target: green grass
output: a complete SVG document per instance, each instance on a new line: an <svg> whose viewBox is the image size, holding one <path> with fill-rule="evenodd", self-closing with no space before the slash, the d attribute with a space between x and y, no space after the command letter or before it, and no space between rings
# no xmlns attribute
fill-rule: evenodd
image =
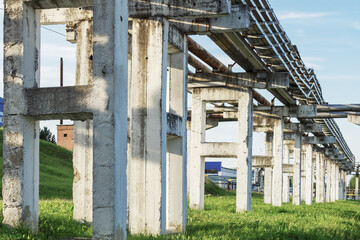
<svg viewBox="0 0 360 240"><path fill-rule="evenodd" d="M321 239L360 239L360 202L350 201L339 201L331 203L295 206L289 203L279 207L263 204L263 195L253 194L252 201L252 211L248 213L236 213L236 199L235 192L221 189L211 182L206 181L205 188L206 192L205 203L205 210L201 211L188 209L188 223L186 235L178 234L158 237L129 235L129 239ZM32 234L25 228L9 229L2 225L0 227L0 239L65 239L77 237L91 238L92 227L72 221L73 204L71 200L72 196L72 180L73 176L72 163L72 153L51 143L40 141L40 193L39 216L39 232L36 236ZM2 145L0 141L0 152L2 152ZM2 213L2 202L0 202L0 209ZM0 222L4 218L0 213ZM0 138L2 141L2 131L0 131ZM3 162L1 157L1 167Z"/></svg>

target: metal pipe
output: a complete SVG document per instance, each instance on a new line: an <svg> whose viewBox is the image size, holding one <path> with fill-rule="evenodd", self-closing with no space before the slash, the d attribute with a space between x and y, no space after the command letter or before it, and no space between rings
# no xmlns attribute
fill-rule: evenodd
<svg viewBox="0 0 360 240"><path fill-rule="evenodd" d="M219 72L224 73L228 73L230 72L228 68L221 62L215 57L197 43L189 37L188 38L188 45L189 51L199 58L207 64L214 69L217 69ZM259 93L256 90L252 89L253 98L262 105L271 106L271 103L268 101ZM198 64L197 67L202 68L203 64L198 61L197 60ZM191 63L196 64L196 60ZM190 59L190 57L189 59L189 63L191 66ZM195 66L192 65L194 68Z"/></svg>
<svg viewBox="0 0 360 240"><path fill-rule="evenodd" d="M360 112L360 104L329 104L325 105L317 105L317 112L342 112L347 111L356 112Z"/></svg>
<svg viewBox="0 0 360 240"><path fill-rule="evenodd" d="M63 58L60 58L60 87L63 87ZM63 121L61 118L60 120L60 125L64 124L63 123Z"/></svg>
<svg viewBox="0 0 360 240"><path fill-rule="evenodd" d="M189 54L188 55L188 63L197 70L201 69L202 72L210 73L212 72L211 69L210 69L204 64L197 60L193 55Z"/></svg>

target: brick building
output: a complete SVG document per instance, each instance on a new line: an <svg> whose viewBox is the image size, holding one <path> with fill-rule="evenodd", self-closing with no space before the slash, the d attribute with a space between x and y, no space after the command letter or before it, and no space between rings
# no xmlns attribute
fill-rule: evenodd
<svg viewBox="0 0 360 240"><path fill-rule="evenodd" d="M57 145L67 149L71 151L73 151L74 143L74 126L72 125L57 125Z"/></svg>

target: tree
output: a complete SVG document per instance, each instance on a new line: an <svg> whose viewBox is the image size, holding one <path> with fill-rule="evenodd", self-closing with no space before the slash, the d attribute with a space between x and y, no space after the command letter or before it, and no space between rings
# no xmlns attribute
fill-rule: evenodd
<svg viewBox="0 0 360 240"><path fill-rule="evenodd" d="M40 139L56 144L55 135L51 133L51 131L45 126L44 128L40 130Z"/></svg>

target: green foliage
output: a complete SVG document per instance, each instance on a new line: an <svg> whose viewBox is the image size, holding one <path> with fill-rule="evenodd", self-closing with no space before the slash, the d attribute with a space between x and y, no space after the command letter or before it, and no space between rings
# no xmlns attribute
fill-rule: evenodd
<svg viewBox="0 0 360 240"><path fill-rule="evenodd" d="M207 179L205 181L205 194L216 196L234 196L237 194L233 191L228 191L224 189L219 187L214 183Z"/></svg>
<svg viewBox="0 0 360 240"><path fill-rule="evenodd" d="M349 187L351 188L349 189L355 189L355 184L356 178L357 177L353 176L350 181ZM358 179L359 187L360 185L360 176Z"/></svg>
<svg viewBox="0 0 360 240"><path fill-rule="evenodd" d="M50 130L51 129L49 129L45 126L44 128L40 130L40 139L43 140L53 143L57 144L56 143L55 135L53 135Z"/></svg>

